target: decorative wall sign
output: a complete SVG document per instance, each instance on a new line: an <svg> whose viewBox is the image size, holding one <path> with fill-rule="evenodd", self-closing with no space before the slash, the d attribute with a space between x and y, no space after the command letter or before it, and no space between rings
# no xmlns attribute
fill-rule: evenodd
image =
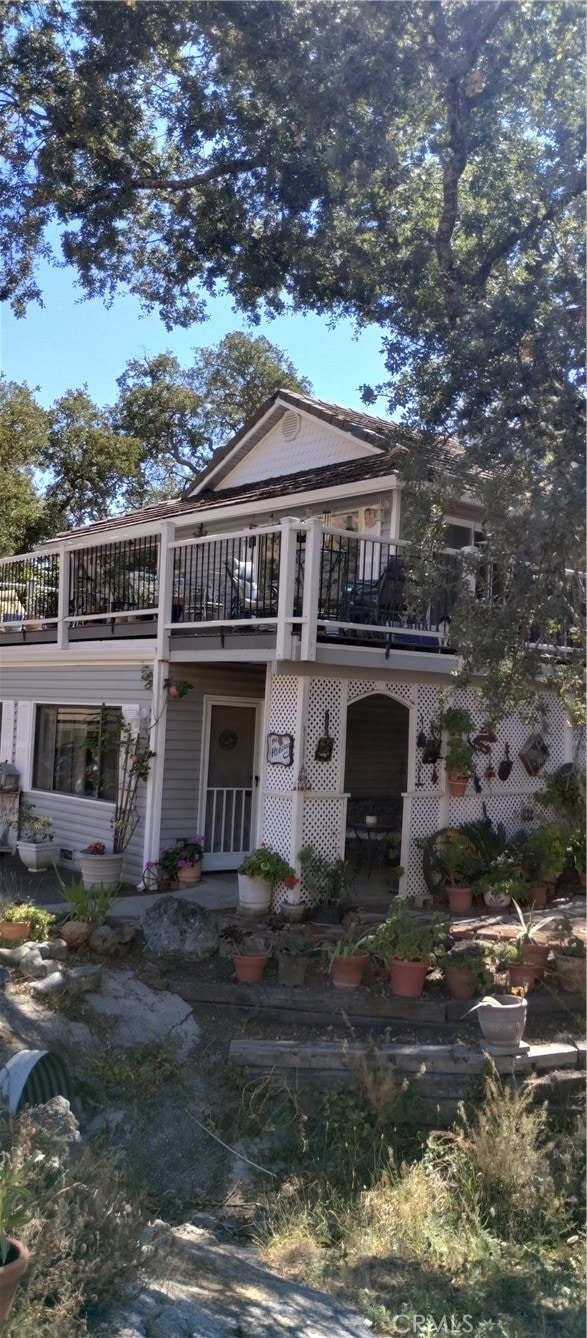
<svg viewBox="0 0 587 1338"><path fill-rule="evenodd" d="M237 732L233 730L228 729L221 732L218 738L218 744L220 749L226 751L232 751L236 747L238 740Z"/></svg>
<svg viewBox="0 0 587 1338"><path fill-rule="evenodd" d="M289 734L271 733L267 735L267 762L273 765L278 765L291 766L293 763L293 746L294 742L293 735Z"/></svg>
<svg viewBox="0 0 587 1338"><path fill-rule="evenodd" d="M544 739L540 733L537 732L530 735L520 751L519 756L528 775L533 777L539 774L549 756L549 749Z"/></svg>

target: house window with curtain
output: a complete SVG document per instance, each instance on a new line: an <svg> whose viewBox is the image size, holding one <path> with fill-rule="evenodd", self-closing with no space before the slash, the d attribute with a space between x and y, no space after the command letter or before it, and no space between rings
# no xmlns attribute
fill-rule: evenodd
<svg viewBox="0 0 587 1338"><path fill-rule="evenodd" d="M119 739L122 721L122 713L119 707L38 705L36 713L33 788L42 790L111 802L116 800L118 773Z"/></svg>

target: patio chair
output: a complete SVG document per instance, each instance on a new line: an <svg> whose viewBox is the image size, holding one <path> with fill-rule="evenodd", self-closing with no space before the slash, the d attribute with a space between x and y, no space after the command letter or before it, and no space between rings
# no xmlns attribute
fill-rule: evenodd
<svg viewBox="0 0 587 1338"><path fill-rule="evenodd" d="M347 589L347 621L356 623L384 625L401 621L405 606L404 601L405 569L403 561L396 556L391 556L377 581L360 581Z"/></svg>
<svg viewBox="0 0 587 1338"><path fill-rule="evenodd" d="M277 611L277 589L271 584L268 596L264 589L260 591L255 579L255 570L252 562L234 557L225 564L231 590L231 600L230 617L237 619L247 617L274 617Z"/></svg>

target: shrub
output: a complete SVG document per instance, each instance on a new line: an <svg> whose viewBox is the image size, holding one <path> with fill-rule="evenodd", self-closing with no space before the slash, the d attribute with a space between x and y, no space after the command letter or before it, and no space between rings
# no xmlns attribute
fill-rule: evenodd
<svg viewBox="0 0 587 1338"><path fill-rule="evenodd" d="M288 878L295 877L294 871L286 860L269 846L261 845L245 857L240 866L238 872L246 876L262 879L274 886Z"/></svg>
<svg viewBox="0 0 587 1338"><path fill-rule="evenodd" d="M311 892L323 903L330 905L341 904L346 900L354 885L355 875L348 861L342 859L330 860L318 853L310 843L301 849L298 856L305 882Z"/></svg>
<svg viewBox="0 0 587 1338"><path fill-rule="evenodd" d="M67 883L57 874L61 893L69 908L68 912L65 918L79 920L97 926L102 926L116 898L116 893L107 891L102 888L90 891L85 888L81 879Z"/></svg>
<svg viewBox="0 0 587 1338"><path fill-rule="evenodd" d="M17 903L1 909L0 918L12 923L19 922L30 922L29 938L36 941L44 941L47 937L56 920L55 915L29 903Z"/></svg>

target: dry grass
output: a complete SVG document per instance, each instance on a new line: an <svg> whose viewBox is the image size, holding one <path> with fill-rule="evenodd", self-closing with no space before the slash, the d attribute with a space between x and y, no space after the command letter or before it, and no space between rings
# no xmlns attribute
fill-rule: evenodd
<svg viewBox="0 0 587 1338"><path fill-rule="evenodd" d="M31 1216L21 1235L31 1252L31 1265L20 1286L5 1334L9 1338L75 1338L88 1332L84 1315L86 1308L115 1293L138 1274L141 1253L140 1240L143 1224L140 1202L131 1200L120 1168L111 1153L96 1154L90 1147L82 1147L74 1161L64 1160L62 1146L50 1131L39 1131L26 1113L12 1124L5 1123L1 1130L3 1146L8 1149L11 1165L19 1170L30 1194Z"/></svg>

